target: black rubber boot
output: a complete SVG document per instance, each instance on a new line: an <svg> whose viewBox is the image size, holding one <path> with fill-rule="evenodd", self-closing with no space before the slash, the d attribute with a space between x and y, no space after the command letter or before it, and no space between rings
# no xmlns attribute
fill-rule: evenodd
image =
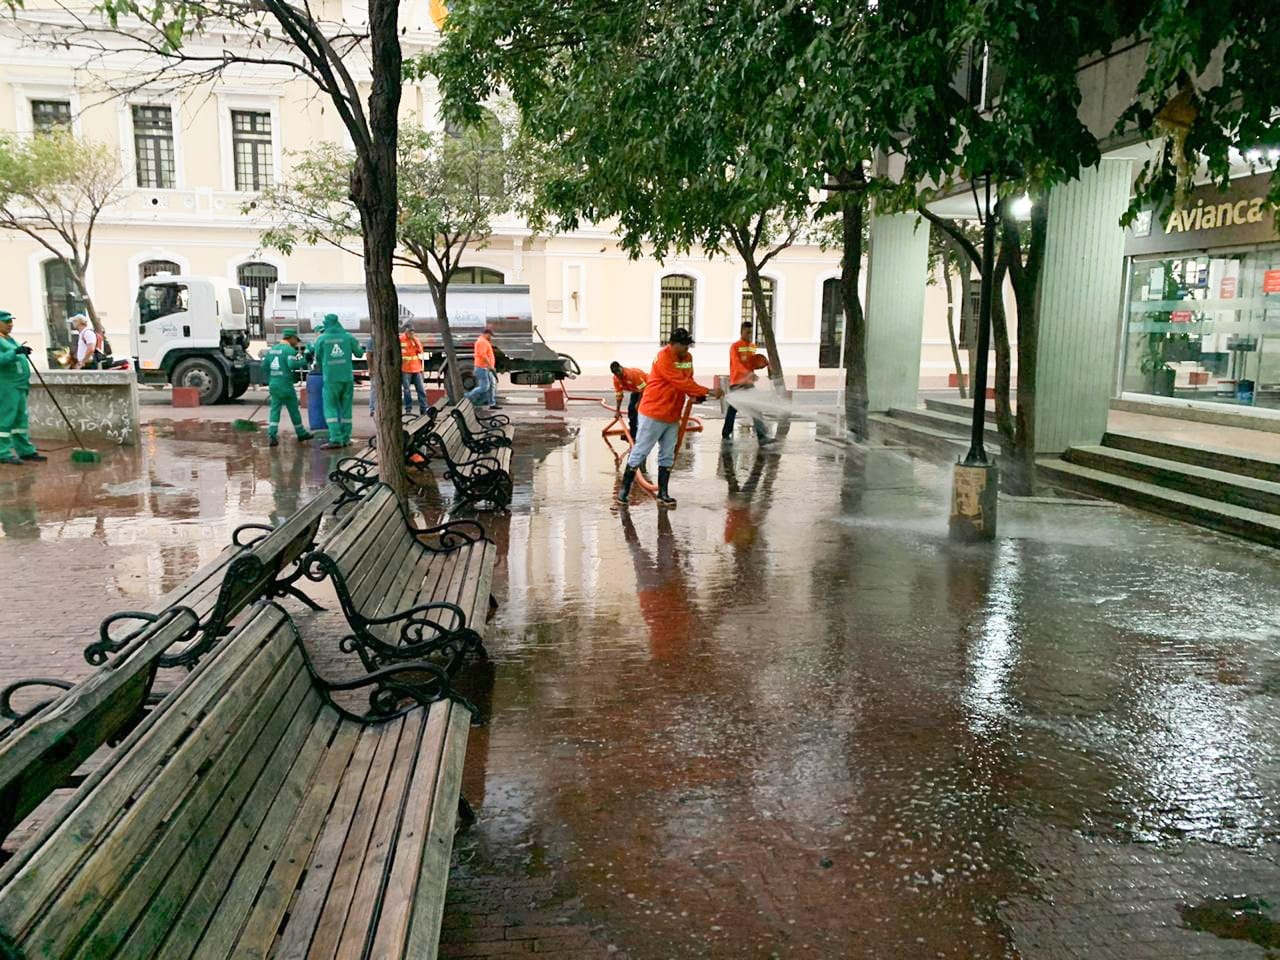
<svg viewBox="0 0 1280 960"><path fill-rule="evenodd" d="M671 497L668 491L668 487L671 471L671 467L659 467L658 474L658 487L657 500L660 506L674 509L677 505L675 498Z"/></svg>
<svg viewBox="0 0 1280 960"><path fill-rule="evenodd" d="M636 473L636 468L627 465L624 471L619 492L617 496L617 502L624 505L629 503L629 497Z"/></svg>

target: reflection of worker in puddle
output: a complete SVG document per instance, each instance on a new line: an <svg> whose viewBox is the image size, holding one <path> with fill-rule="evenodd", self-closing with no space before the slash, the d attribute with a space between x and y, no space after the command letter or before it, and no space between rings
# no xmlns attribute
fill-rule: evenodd
<svg viewBox="0 0 1280 960"><path fill-rule="evenodd" d="M628 511L621 512L624 537L630 550L635 570L637 595L642 615L648 627L651 653L656 659L666 659L685 652L692 638L702 634L694 629L699 615L693 602L691 589L682 554L675 539L668 511L657 511L657 549L653 555L643 546Z"/></svg>
<svg viewBox="0 0 1280 960"><path fill-rule="evenodd" d="M310 458L306 450L300 447L293 447L282 455L278 454L270 457L270 476L272 488L273 508L269 515L272 525L279 526L298 510L301 497L301 489L304 470Z"/></svg>
<svg viewBox="0 0 1280 960"><path fill-rule="evenodd" d="M25 540L39 539L40 535L36 504L32 495L36 478L31 473L0 482L0 530L6 539Z"/></svg>
<svg viewBox="0 0 1280 960"><path fill-rule="evenodd" d="M751 511L751 501L762 476L767 459L761 451L757 450L745 482L739 485L733 452L729 449L722 449L720 456L720 466L728 487L728 504L725 527L725 543L739 547L749 546L755 540L756 528Z"/></svg>

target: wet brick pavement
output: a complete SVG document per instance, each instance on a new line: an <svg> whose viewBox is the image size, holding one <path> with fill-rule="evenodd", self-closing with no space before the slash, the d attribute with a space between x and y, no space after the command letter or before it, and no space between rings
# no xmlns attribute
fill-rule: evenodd
<svg viewBox="0 0 1280 960"><path fill-rule="evenodd" d="M1001 539L990 547L957 547L946 540L946 471L884 449L850 450L798 422L776 456L759 456L749 437L725 457L714 433L694 437L672 483L681 507L665 516L643 495L627 513L610 503L616 465L599 436L600 420L522 416L512 515L488 523L505 552L494 587L502 604L491 630L492 667L466 679L492 716L471 738L463 789L480 818L456 843L441 956L736 957L1266 957L1280 917L1280 565L1274 552L1106 504L1001 502ZM80 652L104 608L140 605L217 552L237 523L289 512L326 474L327 455L283 446L273 455L227 424L154 423L138 456L116 455L92 475L54 466L35 483L0 477L0 599L12 613L0 644L0 680L33 673L82 676Z"/></svg>

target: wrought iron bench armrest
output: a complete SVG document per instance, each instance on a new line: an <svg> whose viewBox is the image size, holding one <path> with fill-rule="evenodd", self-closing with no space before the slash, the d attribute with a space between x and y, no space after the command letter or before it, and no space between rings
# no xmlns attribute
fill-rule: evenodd
<svg viewBox="0 0 1280 960"><path fill-rule="evenodd" d="M465 697L453 690L447 673L438 665L425 661L409 661L380 668L355 679L340 681L331 681L317 677L330 704L344 716L362 723L380 722L401 716L418 707L429 707L433 703L446 699L453 701L471 713L473 721L479 717L479 709ZM333 701L331 693L362 689L373 686L369 696L370 711L366 714L356 714ZM400 707L399 702L406 697L413 701L408 707ZM425 683L413 677L428 674L431 679Z"/></svg>
<svg viewBox="0 0 1280 960"><path fill-rule="evenodd" d="M475 412L476 419L482 424L489 424L499 427L509 426L512 422L510 416L503 414L495 414L488 416L481 416L477 409Z"/></svg>
<svg viewBox="0 0 1280 960"><path fill-rule="evenodd" d="M195 611L184 605L176 605L167 608L158 615L145 611L122 611L109 615L100 622L99 639L85 648L84 655L87 662L95 666L102 666L110 656L120 651L154 625L163 619L174 618L180 615L190 616L193 624L173 643L190 642L202 628L201 619ZM112 637L111 629L116 623L126 620L141 620L142 624L121 638Z"/></svg>
<svg viewBox="0 0 1280 960"><path fill-rule="evenodd" d="M457 630L467 627L466 615L458 605L448 601L432 601L386 615L378 617L360 617L366 626L380 626L389 625L404 620L416 621L435 625L434 621L427 620L419 615L429 612L442 611L453 614L456 620L455 624L450 630Z"/></svg>
<svg viewBox="0 0 1280 960"><path fill-rule="evenodd" d="M440 525L424 528L417 527L407 523L407 529L417 538L436 537L439 542L439 550L427 544L421 544L434 552L448 552L461 546L475 543L489 539L483 525L477 521L468 519L452 520Z"/></svg>
<svg viewBox="0 0 1280 960"><path fill-rule="evenodd" d="M19 726L49 705L57 701L57 696L42 700L27 710L19 711L14 709L12 702L14 695L24 688L39 686L49 686L64 691L74 689L75 683L65 680L49 678L30 678L12 683L0 691L0 716L13 721L9 731Z"/></svg>
<svg viewBox="0 0 1280 960"><path fill-rule="evenodd" d="M270 524L251 522L242 524L233 531L231 540L234 546L242 548L251 547L259 542L276 529ZM243 543L240 538L242 531L258 531L264 534L247 543Z"/></svg>
<svg viewBox="0 0 1280 960"><path fill-rule="evenodd" d="M453 460L452 467L459 472L465 471L468 477L474 477L477 472L489 473L503 470L497 458L485 455L481 455L470 460L462 461Z"/></svg>

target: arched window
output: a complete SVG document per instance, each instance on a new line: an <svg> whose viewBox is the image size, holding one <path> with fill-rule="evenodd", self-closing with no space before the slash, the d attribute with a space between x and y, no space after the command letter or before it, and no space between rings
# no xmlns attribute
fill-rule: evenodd
<svg viewBox="0 0 1280 960"><path fill-rule="evenodd" d="M85 306L78 287L64 261L60 259L50 259L43 262L42 271L44 284L47 328L50 347L70 347L68 319L84 310Z"/></svg>
<svg viewBox="0 0 1280 960"><path fill-rule="evenodd" d="M841 287L839 278L830 278L823 283L820 323L819 368L839 368L842 364L843 332L844 316L841 301Z"/></svg>
<svg viewBox="0 0 1280 960"><path fill-rule="evenodd" d="M452 276L451 282L469 284L505 284L505 277L501 272L485 267L473 266L471 267L459 267Z"/></svg>
<svg viewBox="0 0 1280 960"><path fill-rule="evenodd" d="M139 280L143 280L161 273L178 274L182 272L179 264L170 260L156 259L145 261L139 265Z"/></svg>
<svg viewBox="0 0 1280 960"><path fill-rule="evenodd" d="M741 323L751 323L755 328L757 318L754 299L745 278L742 285L741 300ZM776 319L776 307L775 284L773 279L762 276L760 279L771 323ZM759 336L758 329L755 334Z"/></svg>
<svg viewBox="0 0 1280 960"><path fill-rule="evenodd" d="M259 338L263 335L264 314L267 289L278 280L278 269L273 265L261 262L248 262L240 265L237 269L237 283L245 289L247 304L247 320L250 337Z"/></svg>
<svg viewBox="0 0 1280 960"><path fill-rule="evenodd" d="M692 277L681 274L672 274L662 278L660 289L659 324L660 343L667 343L673 329L683 327L692 333L694 328L694 298L696 282Z"/></svg>

